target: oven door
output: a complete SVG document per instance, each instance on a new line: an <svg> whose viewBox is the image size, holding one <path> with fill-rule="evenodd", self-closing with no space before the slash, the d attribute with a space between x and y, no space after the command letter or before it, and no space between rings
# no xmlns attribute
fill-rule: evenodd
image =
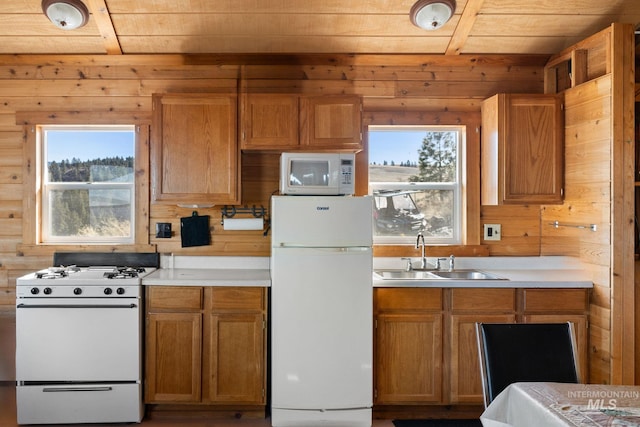
<svg viewBox="0 0 640 427"><path fill-rule="evenodd" d="M17 300L16 317L16 381L50 382L89 381L139 381L141 377L141 322L140 298L25 298Z"/></svg>

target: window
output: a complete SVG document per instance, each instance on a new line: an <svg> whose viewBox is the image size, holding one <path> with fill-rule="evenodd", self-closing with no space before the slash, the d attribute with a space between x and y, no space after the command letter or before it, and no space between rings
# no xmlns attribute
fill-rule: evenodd
<svg viewBox="0 0 640 427"><path fill-rule="evenodd" d="M464 128L450 126L369 126L368 134L369 148L369 191L374 197L374 242L378 244L415 244L417 234L421 232L429 243L456 244L461 243L461 212L462 198L461 193L462 159L461 150L463 146Z"/></svg>
<svg viewBox="0 0 640 427"><path fill-rule="evenodd" d="M134 126L70 126L48 125L39 127L42 172L41 177L41 190L42 222L41 239L43 243L132 243L134 239L135 161L134 157L136 136Z"/></svg>

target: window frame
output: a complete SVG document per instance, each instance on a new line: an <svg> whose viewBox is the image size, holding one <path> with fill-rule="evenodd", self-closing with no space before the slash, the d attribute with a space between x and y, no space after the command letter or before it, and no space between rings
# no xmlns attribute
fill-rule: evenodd
<svg viewBox="0 0 640 427"><path fill-rule="evenodd" d="M156 247L149 240L149 187L150 183L149 164L149 140L151 119L150 115L115 112L75 112L71 114L40 111L16 112L16 122L22 125L24 141L23 187L25 191L23 198L23 207L24 217L21 243L17 243L17 250L24 255L42 255L52 253L51 251L69 251L78 250L79 246L90 246L92 250L154 252ZM92 244L48 244L42 242L40 226L41 217L40 186L41 175L39 171L41 158L39 145L37 141L38 126L51 124L66 125L134 125L136 138L135 145L135 219L134 242L130 244L98 243Z"/></svg>
<svg viewBox="0 0 640 427"><path fill-rule="evenodd" d="M465 212L466 208L465 193L466 184L465 179L467 175L465 169L466 164L467 126L463 124L447 125L423 124L400 124L396 125L380 124L370 124L366 127L367 131L367 140L369 140L368 134L373 130L386 131L417 130L426 132L453 131L457 132L456 149L456 182L410 182L402 183L390 182L372 183L369 179L369 171L367 171L368 194L373 195L374 190L391 190L406 191L438 190L453 191L453 210L452 214L453 232L451 237L443 238L425 236L425 241L432 245L460 245L465 243ZM415 245L415 236L382 236L374 233L373 238L374 245ZM367 155L372 150L369 145ZM368 157L366 165L370 165Z"/></svg>

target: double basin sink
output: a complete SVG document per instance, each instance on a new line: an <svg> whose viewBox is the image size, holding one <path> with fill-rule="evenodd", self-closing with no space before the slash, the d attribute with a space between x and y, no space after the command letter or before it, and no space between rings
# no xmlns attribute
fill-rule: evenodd
<svg viewBox="0 0 640 427"><path fill-rule="evenodd" d="M473 269L443 270L431 270L415 269L407 271L403 270L390 270L374 270L374 275L383 280L414 280L418 281L433 280L509 280L499 276L489 273Z"/></svg>

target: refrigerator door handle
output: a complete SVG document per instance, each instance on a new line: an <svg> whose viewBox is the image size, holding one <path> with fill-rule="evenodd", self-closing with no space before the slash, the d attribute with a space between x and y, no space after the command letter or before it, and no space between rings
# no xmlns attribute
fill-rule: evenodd
<svg viewBox="0 0 640 427"><path fill-rule="evenodd" d="M365 246L344 246L326 247L322 246L314 247L306 245L291 243L281 243L279 247L282 248L287 248L298 249L302 248L307 249L313 249L334 252L364 252L371 251L371 247Z"/></svg>

